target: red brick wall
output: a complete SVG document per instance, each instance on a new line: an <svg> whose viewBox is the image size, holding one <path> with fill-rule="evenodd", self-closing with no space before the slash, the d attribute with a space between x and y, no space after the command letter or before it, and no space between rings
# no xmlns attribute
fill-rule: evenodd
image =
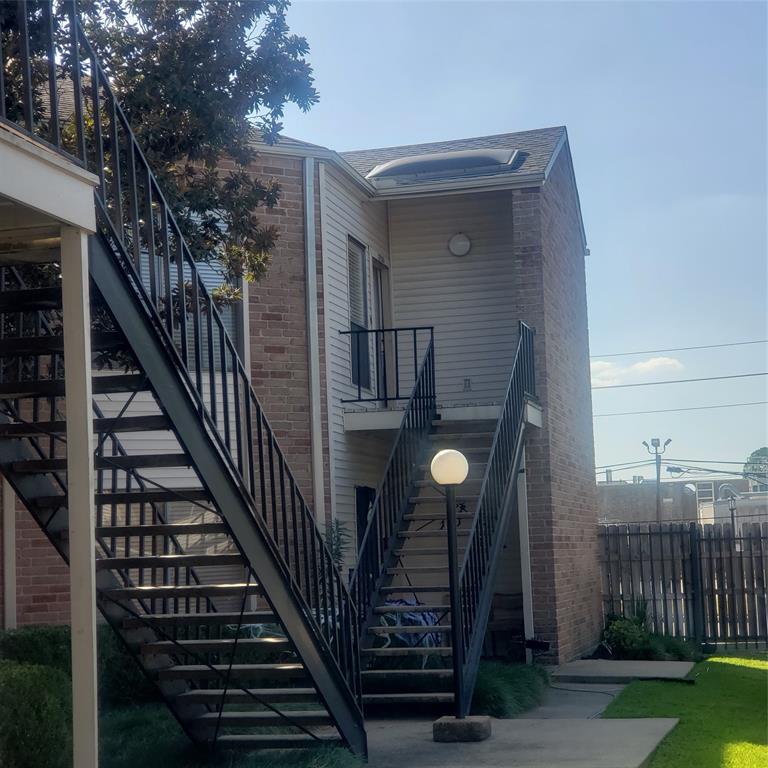
<svg viewBox="0 0 768 768"><path fill-rule="evenodd" d="M68 623L70 619L68 566L47 539L26 509L18 502L15 510L2 510L2 516L9 513L16 515L16 600L17 604L16 619L17 625ZM0 566L0 627L4 621L4 598L5 586L3 580L4 568ZM0 526L0 542L2 541L2 526ZM2 550L0 543L0 562Z"/></svg>
<svg viewBox="0 0 768 768"><path fill-rule="evenodd" d="M258 157L249 168L256 177L277 179L281 189L279 205L272 210L260 209L258 213L261 222L278 227L279 237L267 274L261 281L249 285L248 320L249 324L252 383L270 423L307 502L314 508L311 468L310 422L304 224L303 158L264 154Z"/></svg>
<svg viewBox="0 0 768 768"><path fill-rule="evenodd" d="M600 616L596 527L597 515L590 383L584 252L579 227L578 206L568 153L563 151L556 162L543 189L514 191L512 199L514 230L513 256L516 281L515 303L519 317L536 329L535 345L537 392L544 408L544 428L531 428L526 439L529 522L535 634L551 643L551 659L563 661L591 650L599 640Z"/></svg>

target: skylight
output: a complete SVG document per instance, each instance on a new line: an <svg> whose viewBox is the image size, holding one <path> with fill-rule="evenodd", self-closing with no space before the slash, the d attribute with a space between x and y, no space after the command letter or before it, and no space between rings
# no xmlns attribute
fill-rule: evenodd
<svg viewBox="0 0 768 768"><path fill-rule="evenodd" d="M476 150L462 150L409 156L396 159L377 165L367 174L366 179L380 179L389 177L420 174L454 172L463 172L495 166L511 164L516 154L516 150L491 150L480 149Z"/></svg>

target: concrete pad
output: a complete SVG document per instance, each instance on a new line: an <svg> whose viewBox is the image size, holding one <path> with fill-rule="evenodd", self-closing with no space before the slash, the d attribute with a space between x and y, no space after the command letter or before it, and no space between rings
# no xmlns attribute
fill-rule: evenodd
<svg viewBox="0 0 768 768"><path fill-rule="evenodd" d="M491 717L482 715L469 715L460 719L453 716L444 716L433 722L433 738L435 742L449 743L458 742L477 742L490 738L492 730Z"/></svg>
<svg viewBox="0 0 768 768"><path fill-rule="evenodd" d="M662 679L671 680L683 680L694 666L694 662L680 661L627 661L595 659L573 661L560 666L552 674L553 682L586 683L628 683L634 680Z"/></svg>
<svg viewBox="0 0 768 768"><path fill-rule="evenodd" d="M554 683L545 691L542 702L539 706L517 717L527 719L558 719L591 718L599 716L612 700L622 691L625 686L618 684L590 684L572 683L560 688L558 683Z"/></svg>
<svg viewBox="0 0 768 768"><path fill-rule="evenodd" d="M483 742L442 744L432 741L432 722L428 720L367 720L369 755L369 768L643 768L658 745L677 723L676 719L648 719L559 719L555 725L550 719L525 719L493 720L493 737Z"/></svg>

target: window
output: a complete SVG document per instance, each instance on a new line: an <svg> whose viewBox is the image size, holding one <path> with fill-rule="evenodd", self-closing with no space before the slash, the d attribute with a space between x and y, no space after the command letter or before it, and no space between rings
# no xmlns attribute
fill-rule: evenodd
<svg viewBox="0 0 768 768"><path fill-rule="evenodd" d="M367 331L367 282L366 251L364 246L357 241L350 237L348 241L348 281L350 324L350 331ZM365 389L370 389L370 363L369 342L368 333L359 332L350 334L351 344L351 354L352 384Z"/></svg>

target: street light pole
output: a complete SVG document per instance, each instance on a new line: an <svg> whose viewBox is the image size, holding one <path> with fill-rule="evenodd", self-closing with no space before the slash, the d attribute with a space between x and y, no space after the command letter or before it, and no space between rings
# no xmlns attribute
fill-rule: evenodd
<svg viewBox="0 0 768 768"><path fill-rule="evenodd" d="M432 460L430 467L433 480L444 487L446 502L446 516L448 556L451 623L451 634L454 698L455 719L464 719L463 652L463 644L461 618L461 602L459 576L456 512L456 487L465 481L468 471L468 463L463 454L456 450L449 449L438 452Z"/></svg>
<svg viewBox="0 0 768 768"><path fill-rule="evenodd" d="M667 439L662 448L660 438L652 438L650 447L646 441L642 441L649 454L654 455L655 459L656 477L656 519L657 523L661 523L661 456L665 451L667 446L671 443L671 439Z"/></svg>

